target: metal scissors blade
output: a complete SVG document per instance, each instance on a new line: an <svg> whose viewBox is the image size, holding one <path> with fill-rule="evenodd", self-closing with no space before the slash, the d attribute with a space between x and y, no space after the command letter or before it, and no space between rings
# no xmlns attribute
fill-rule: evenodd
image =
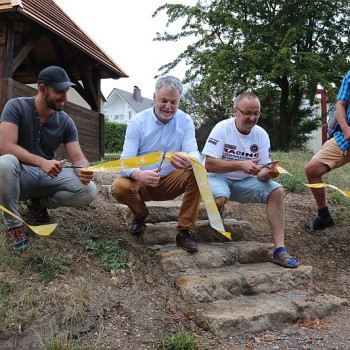
<svg viewBox="0 0 350 350"><path fill-rule="evenodd" d="M63 168L86 168L84 166L72 165L63 165Z"/></svg>
<svg viewBox="0 0 350 350"><path fill-rule="evenodd" d="M269 166L272 165L278 164L279 160L274 160L276 161L272 161L265 164L258 164L262 167L260 168L267 168L271 170L275 170Z"/></svg>
<svg viewBox="0 0 350 350"><path fill-rule="evenodd" d="M162 165L165 159L166 155L167 148L165 148L163 152L163 153L160 164L159 165L157 169L157 172L160 172L161 168Z"/></svg>

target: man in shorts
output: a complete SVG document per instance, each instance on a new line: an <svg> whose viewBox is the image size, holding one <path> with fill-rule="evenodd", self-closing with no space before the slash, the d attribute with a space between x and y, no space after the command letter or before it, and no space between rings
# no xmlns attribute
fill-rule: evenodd
<svg viewBox="0 0 350 350"><path fill-rule="evenodd" d="M320 151L316 153L313 157L305 166L305 174L310 184L319 183L323 183L323 175L350 162L350 153L348 150L350 146L350 110L348 102L350 98L350 70L344 77L337 96L336 111L336 118L341 130L334 133L334 137L325 142ZM325 188L311 188L312 193L316 202L318 212L316 218L304 225L305 229L310 231L321 230L334 225L334 221L330 213L327 205L326 192Z"/></svg>
<svg viewBox="0 0 350 350"><path fill-rule="evenodd" d="M257 125L260 114L260 101L254 94L246 92L239 95L235 100L233 111L235 117L219 122L213 129L208 138L203 151L205 158L205 166L208 173L208 180L217 206L220 212L228 200L244 203L248 202L255 203L266 203L267 218L272 231L274 250L270 261L285 267L296 268L300 263L288 253L285 247L284 240L285 219L284 190L282 186L271 179L280 175L276 169L276 163L269 164L271 160L270 140L266 131Z"/></svg>

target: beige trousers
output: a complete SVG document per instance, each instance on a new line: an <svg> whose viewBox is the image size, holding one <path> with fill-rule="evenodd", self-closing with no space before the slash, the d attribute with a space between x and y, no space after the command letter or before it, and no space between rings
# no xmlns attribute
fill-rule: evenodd
<svg viewBox="0 0 350 350"><path fill-rule="evenodd" d="M164 177L160 179L158 186L154 187L144 185L139 182L129 178L120 176L115 179L112 185L112 195L121 203L127 205L136 218L141 218L144 212L145 206L145 202L152 200L156 201L171 200L183 194L184 194L178 220L178 230L187 229L193 233L198 214L200 199L200 194L196 180L192 169L187 170L176 170Z"/></svg>

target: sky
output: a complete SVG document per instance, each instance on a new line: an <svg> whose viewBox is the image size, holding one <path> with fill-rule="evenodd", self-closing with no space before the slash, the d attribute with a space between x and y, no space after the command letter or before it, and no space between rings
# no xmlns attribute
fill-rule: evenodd
<svg viewBox="0 0 350 350"><path fill-rule="evenodd" d="M152 19L152 13L160 6L165 4L168 0L126 0L122 1L108 0L89 1L85 0L54 0L73 21L127 74L130 78L110 79L102 79L101 84L101 89L106 99L114 87L133 93L133 86L139 86L143 97L152 99L156 80L154 76L159 75L159 67L174 60L184 50L191 41L186 39L176 42L154 42L153 39L158 31L162 33L167 30L173 33L179 33L181 23L166 27L166 16L163 12ZM184 63L169 72L182 80L185 75L186 67ZM194 5L197 0L173 0L168 3L183 3L187 5Z"/></svg>

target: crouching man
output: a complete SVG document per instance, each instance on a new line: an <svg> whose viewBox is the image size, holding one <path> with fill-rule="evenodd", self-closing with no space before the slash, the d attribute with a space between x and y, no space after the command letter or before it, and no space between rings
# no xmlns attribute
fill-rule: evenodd
<svg viewBox="0 0 350 350"><path fill-rule="evenodd" d="M78 139L77 129L72 119L62 110L67 99L67 90L73 85L64 69L56 66L50 66L40 72L38 78L38 92L36 96L15 98L8 101L4 107L1 117L0 132L0 204L11 212L20 217L18 210L19 201L27 201L28 210L34 215L36 225L51 223L48 209L60 207L78 207L86 205L93 201L96 195L96 186L92 181L94 173L80 169L63 168L64 161L54 159L56 150L63 143L70 162L74 165L88 168L89 164L82 151ZM14 253L28 253L31 249L30 240L21 221L4 212L4 220L8 229L8 240Z"/></svg>
<svg viewBox="0 0 350 350"><path fill-rule="evenodd" d="M176 237L176 244L185 250L191 252L198 251L198 244L192 238L198 213L200 200L200 194L189 158L182 154L174 154L171 163L166 162L140 168L124 170L114 181L112 187L112 194L119 202L127 205L134 216L131 226L131 233L138 236L146 227L146 220L149 212L145 202L153 200L157 201L170 200L184 194L178 220L178 233ZM133 117L129 123L127 129L121 158L129 158L156 152L161 150L169 152L185 152L201 161L201 157L198 151L193 121L189 115L178 109L183 88L180 80L172 76L161 76L156 83L154 97L154 107L141 112Z"/></svg>

